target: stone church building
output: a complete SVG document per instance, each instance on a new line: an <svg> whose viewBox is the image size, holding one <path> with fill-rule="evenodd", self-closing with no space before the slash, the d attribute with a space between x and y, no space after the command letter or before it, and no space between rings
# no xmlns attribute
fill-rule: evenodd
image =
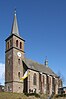
<svg viewBox="0 0 66 99"><path fill-rule="evenodd" d="M24 93L28 92L26 93L45 93L45 94L47 93L51 95L53 91L56 95L58 92L58 88L62 86L62 81L58 76L58 75L54 73L48 65L48 61L46 58L45 63L46 64L39 64L39 63L26 58L24 55L25 55L24 48L24 44L25 40L20 36L18 26L16 13L14 13L14 18L13 22L10 36L5 40L6 42L5 60L5 91L8 92ZM23 77L23 76L26 71L30 71L30 75L23 80L21 82L20 78Z"/></svg>

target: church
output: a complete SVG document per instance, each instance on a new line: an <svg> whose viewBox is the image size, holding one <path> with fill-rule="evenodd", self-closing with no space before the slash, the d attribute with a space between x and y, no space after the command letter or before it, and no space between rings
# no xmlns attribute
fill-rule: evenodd
<svg viewBox="0 0 66 99"><path fill-rule="evenodd" d="M19 32L17 19L16 12L14 14L14 18L12 26L11 32L9 36L5 41L6 41L5 59L5 91L8 92L23 93L39 93L50 94L50 95L54 92L56 95L58 92L58 88L61 87L62 87L62 81L57 74L54 73L48 65L48 61L46 58L45 63L46 64L41 64L30 59L27 59L25 56L24 48L24 44L25 40L20 36ZM25 75L26 72L26 74L29 73L23 80L19 80Z"/></svg>

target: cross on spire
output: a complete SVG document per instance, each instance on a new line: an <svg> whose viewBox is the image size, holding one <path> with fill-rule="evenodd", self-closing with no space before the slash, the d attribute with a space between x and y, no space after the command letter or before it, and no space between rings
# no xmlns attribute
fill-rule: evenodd
<svg viewBox="0 0 66 99"><path fill-rule="evenodd" d="M15 7L14 14L15 16L16 14L16 9Z"/></svg>

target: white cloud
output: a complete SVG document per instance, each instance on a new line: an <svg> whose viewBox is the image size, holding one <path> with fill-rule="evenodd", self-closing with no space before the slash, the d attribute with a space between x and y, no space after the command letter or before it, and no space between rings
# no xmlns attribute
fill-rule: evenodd
<svg viewBox="0 0 66 99"><path fill-rule="evenodd" d="M0 64L0 83L3 84L4 84L5 78L5 64L1 63Z"/></svg>

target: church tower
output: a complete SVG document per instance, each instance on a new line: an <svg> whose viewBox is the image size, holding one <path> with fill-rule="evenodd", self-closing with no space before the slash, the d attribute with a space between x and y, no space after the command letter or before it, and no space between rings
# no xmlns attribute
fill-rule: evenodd
<svg viewBox="0 0 66 99"><path fill-rule="evenodd" d="M20 37L18 26L16 12L15 10L14 14L14 18L12 26L11 34L10 35L5 41L6 41L6 45L5 58L5 91L10 92L15 92L22 93L23 91L23 82L20 82L20 79L23 75L23 66L22 61L24 58L24 44L25 40L24 39Z"/></svg>

